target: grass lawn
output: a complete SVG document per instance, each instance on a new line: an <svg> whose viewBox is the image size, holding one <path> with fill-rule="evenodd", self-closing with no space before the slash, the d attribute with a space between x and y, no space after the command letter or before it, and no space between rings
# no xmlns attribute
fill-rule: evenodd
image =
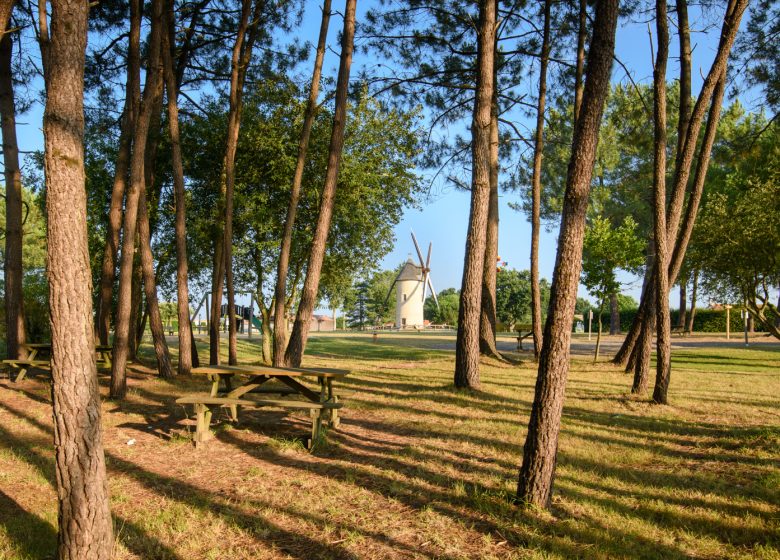
<svg viewBox="0 0 780 560"><path fill-rule="evenodd" d="M569 376L552 513L528 512L512 505L535 379L535 367L529 362L516 366L484 362L482 392L473 394L452 389L452 336L382 335L376 344L367 336L311 336L305 365L349 368L354 372L339 390L345 404L342 423L312 455L303 450L298 438L308 432L308 418L277 411L245 411L237 427L220 418L215 439L197 452L188 441L195 422L174 399L208 388L204 379L181 379L168 383L139 371L131 375L127 402L103 402L104 439L119 559L339 559L679 558L780 558L780 344L761 344L750 348L698 347L675 350L669 406L660 407L628 394L630 377L607 364L576 356ZM44 377L37 376L16 386L0 379L0 559L51 558L55 546L57 516L54 476L50 393ZM240 362L257 361L258 345L240 340ZM101 391L107 395L107 377L101 376Z"/></svg>

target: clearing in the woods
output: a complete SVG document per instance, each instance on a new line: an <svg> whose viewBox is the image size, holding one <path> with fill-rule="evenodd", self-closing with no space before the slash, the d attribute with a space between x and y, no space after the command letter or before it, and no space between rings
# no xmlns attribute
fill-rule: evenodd
<svg viewBox="0 0 780 560"><path fill-rule="evenodd" d="M360 335L312 335L304 365L349 368L354 372L338 388L345 403L341 425L310 455L298 439L308 431L308 418L271 410L242 412L240 425L233 427L222 413L210 445L195 451L188 438L194 424L174 399L208 388L203 378L181 378L169 383L137 369L131 374L126 402L103 401L103 426L118 558L162 559L465 558L780 558L780 345L761 338L748 349L700 338L675 340L671 406L660 407L629 394L630 377L603 361L593 365L585 338L576 338L564 412L552 513L523 511L512 505L536 372L526 354L521 366L485 362L482 393L463 392L452 388L454 336L382 334L377 342ZM0 559L50 558L55 548L57 519L52 442L50 391L46 377L34 372L19 385L0 379ZM241 339L239 361L250 364L261 351L256 343ZM510 349L515 342L506 337L498 347ZM101 392L106 398L108 378L101 376Z"/></svg>

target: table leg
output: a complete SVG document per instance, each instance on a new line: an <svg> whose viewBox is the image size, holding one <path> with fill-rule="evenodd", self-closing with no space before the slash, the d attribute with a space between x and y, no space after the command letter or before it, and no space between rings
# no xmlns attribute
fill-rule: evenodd
<svg viewBox="0 0 780 560"><path fill-rule="evenodd" d="M312 426L311 437L310 442L308 448L311 451L316 445L319 439L321 431L322 425L322 421L323 409L310 409L310 414L312 422Z"/></svg>
<svg viewBox="0 0 780 560"><path fill-rule="evenodd" d="M338 403L338 397L334 395L332 383L332 378L327 378L326 382L327 388L327 401L329 402ZM340 423L340 419L338 413L338 409L332 408L334 409L330 409L330 422L329 420L330 427L335 429L339 427Z"/></svg>
<svg viewBox="0 0 780 560"><path fill-rule="evenodd" d="M238 405L229 405L229 412L231 421L238 422ZM232 376L218 376L224 379L226 392L229 394L233 389ZM217 388L215 393L212 387L213 396L217 396L218 392L218 388L219 382L217 382Z"/></svg>
<svg viewBox="0 0 780 560"><path fill-rule="evenodd" d="M23 380L26 376L28 368L24 367L21 367L14 381L15 382L19 382ZM39 350L36 348L32 348L29 354L27 359L31 361L34 360L37 355Z"/></svg>

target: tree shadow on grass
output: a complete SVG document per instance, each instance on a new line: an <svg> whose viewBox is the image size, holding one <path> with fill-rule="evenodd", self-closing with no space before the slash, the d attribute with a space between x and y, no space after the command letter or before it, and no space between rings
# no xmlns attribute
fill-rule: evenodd
<svg viewBox="0 0 780 560"><path fill-rule="evenodd" d="M25 510L9 496L0 490L0 523L4 526L9 537L32 558L48 559L52 557L57 543L57 533L54 527L34 514ZM168 547L148 534L136 524L112 513L115 530L115 538L129 550L143 558L153 558L161 560L183 560ZM24 439L18 438L0 426L0 440L16 451L16 455L32 466L39 475L46 480L51 487L56 489L54 460L38 451L28 438ZM47 443L51 447L52 428L21 412L0 403L0 407L4 408L9 412L22 416L39 430L48 434ZM41 437L31 441L41 442ZM122 530L117 533L117 527Z"/></svg>
<svg viewBox="0 0 780 560"><path fill-rule="evenodd" d="M52 525L40 517L26 510L0 488L0 524L3 528L5 533L15 544L17 549L24 557L37 558L48 558L56 547L57 533Z"/></svg>

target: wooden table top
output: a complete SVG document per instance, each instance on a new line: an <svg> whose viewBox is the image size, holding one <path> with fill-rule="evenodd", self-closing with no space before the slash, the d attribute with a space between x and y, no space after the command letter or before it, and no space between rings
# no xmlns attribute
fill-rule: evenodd
<svg viewBox="0 0 780 560"><path fill-rule="evenodd" d="M326 378L338 378L347 376L350 372L349 370L330 368L285 368L262 365L251 365L221 366L206 366L192 369L192 374L209 375L233 375L237 374L254 375L263 375L271 377L293 377L310 376Z"/></svg>

